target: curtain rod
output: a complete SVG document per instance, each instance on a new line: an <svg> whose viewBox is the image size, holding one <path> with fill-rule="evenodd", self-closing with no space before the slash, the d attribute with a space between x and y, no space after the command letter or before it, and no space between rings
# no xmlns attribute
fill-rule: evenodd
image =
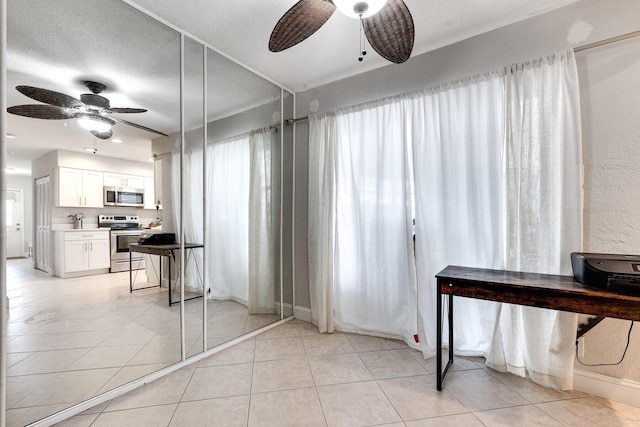
<svg viewBox="0 0 640 427"><path fill-rule="evenodd" d="M640 36L640 31L635 31L629 33L614 37L606 39L596 42L578 47L574 48L574 52L576 53L614 43L616 42L638 37Z"/></svg>
<svg viewBox="0 0 640 427"><path fill-rule="evenodd" d="M286 119L285 118L284 123L286 126L290 126L296 123L296 122L308 120L308 116L303 116L305 117L296 118L292 118Z"/></svg>
<svg viewBox="0 0 640 427"><path fill-rule="evenodd" d="M603 46L617 42L637 37L640 37L640 30L618 36L606 39L585 45L574 48L574 52L576 53ZM297 118L292 118L286 119L282 122L287 126L290 126L300 121L308 120L308 116Z"/></svg>

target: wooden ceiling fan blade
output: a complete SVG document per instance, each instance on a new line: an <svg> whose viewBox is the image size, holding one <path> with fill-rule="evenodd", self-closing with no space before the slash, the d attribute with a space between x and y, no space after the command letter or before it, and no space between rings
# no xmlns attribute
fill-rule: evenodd
<svg viewBox="0 0 640 427"><path fill-rule="evenodd" d="M20 105L7 108L7 112L13 114L31 118L51 120L56 120L69 119L73 118L73 114L60 107L48 105L33 104L35 105Z"/></svg>
<svg viewBox="0 0 640 427"><path fill-rule="evenodd" d="M289 48L301 42L309 37L317 31L332 15L337 7L327 0L300 0L283 15L274 28L270 37L269 44L269 50L273 52L279 52Z"/></svg>
<svg viewBox="0 0 640 427"><path fill-rule="evenodd" d="M147 112L147 109L137 108L125 108L111 107L107 110L114 113L142 113Z"/></svg>
<svg viewBox="0 0 640 427"><path fill-rule="evenodd" d="M168 136L168 135L164 133L144 126L121 119L113 117L110 117L111 119L116 121L117 122L123 123L136 128L141 129L146 131L164 136Z"/></svg>
<svg viewBox="0 0 640 427"><path fill-rule="evenodd" d="M111 138L113 136L113 132L110 128L108 131L104 132L98 132L94 130L91 130L90 133L91 133L98 138L106 140L107 139Z"/></svg>
<svg viewBox="0 0 640 427"><path fill-rule="evenodd" d="M28 86L17 86L16 89L21 93L35 100L58 107L67 108L80 108L85 105L79 100L71 96L62 93L40 88Z"/></svg>
<svg viewBox="0 0 640 427"><path fill-rule="evenodd" d="M389 0L380 12L370 17L363 19L363 28L369 42L375 51L383 57L388 60L395 63L402 63L408 60L411 54L414 45L415 33L413 18L409 10L403 0Z"/></svg>

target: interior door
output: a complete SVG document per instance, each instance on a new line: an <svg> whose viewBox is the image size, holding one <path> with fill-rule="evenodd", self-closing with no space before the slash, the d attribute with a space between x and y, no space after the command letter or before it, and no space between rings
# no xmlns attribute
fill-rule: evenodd
<svg viewBox="0 0 640 427"><path fill-rule="evenodd" d="M10 258L23 257L23 239L23 215L24 203L22 191L21 189L7 189L6 198L6 218L7 244L6 257Z"/></svg>
<svg viewBox="0 0 640 427"><path fill-rule="evenodd" d="M36 235L34 251L36 268L49 273L51 264L50 259L51 250L50 245L50 177L47 176L36 180L35 191L35 225Z"/></svg>

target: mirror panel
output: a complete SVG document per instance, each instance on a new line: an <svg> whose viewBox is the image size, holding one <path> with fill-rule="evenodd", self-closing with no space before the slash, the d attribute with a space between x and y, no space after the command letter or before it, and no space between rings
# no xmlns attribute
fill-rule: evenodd
<svg viewBox="0 0 640 427"><path fill-rule="evenodd" d="M55 1L24 0L8 2L8 106L37 103L12 88L23 84L79 97L88 91L84 79L106 84L103 94L114 107L147 108L147 113L111 116L143 126L130 126L121 121L114 125L112 139L98 139L80 127L76 120L45 120L7 115L8 131L19 136L14 146L19 155L19 145L26 140L46 142L32 165L32 179L50 186L44 191L37 191L39 203L47 207L44 233L49 237L34 252L43 254L37 269L15 267L16 280L8 280L11 305L9 316L8 422L18 425L28 424L293 314L291 216L292 127L281 126L283 117L293 117L293 95L229 59L121 2ZM56 235L63 236L73 225L66 215L83 212L85 229L98 227L98 215L135 215L142 224L204 247L175 254L176 260L145 254L145 269L61 279L53 276L56 272ZM120 207L58 206L60 167L151 178L152 200L142 208ZM130 292L130 276L136 290Z"/></svg>
<svg viewBox="0 0 640 427"><path fill-rule="evenodd" d="M293 278L294 274L293 267L293 219L292 215L293 209L294 151L294 126L283 126L282 139L283 153L282 188L283 201L282 222L282 265L283 273L282 277L283 317L293 316L294 312ZM295 98L293 93L283 90L283 119L295 118Z"/></svg>
<svg viewBox="0 0 640 427"><path fill-rule="evenodd" d="M154 164L148 160L151 155L151 140L159 135L120 121L113 126L113 139L99 139L80 127L76 119L44 120L7 114L7 129L17 136L9 148L16 155L32 155L32 180L49 176L47 198L37 205L46 210L48 228L42 231L51 237L40 265L46 272L11 263L11 268L21 269L17 279L10 281L9 342L7 350L9 359L7 395L9 425L24 425L175 363L181 360L179 306L168 306L166 289L153 288L129 292L129 271L96 275L79 277L58 261L60 254L72 250L74 233L68 215L82 213L85 229L96 228L100 214L137 216L146 226L162 214L154 209L115 207L90 207L82 201L78 206L58 206L58 197L68 189L62 183L58 167L149 178L153 189ZM41 104L13 89L20 84L68 94L77 99L89 90L81 81L90 80L104 84L107 88L99 94L108 99L113 107L147 108L145 113L111 115L168 134L179 129L180 69L180 34L122 2L103 2L76 0L49 2L22 0L8 2L8 105ZM139 269L133 275L136 287L147 284L146 269ZM33 141L43 142L35 155L21 150ZM94 192L102 200L103 174ZM101 237L84 248L104 243ZM103 247L110 253L111 242L107 241ZM62 279L48 273L68 276ZM83 151L86 146L95 153Z"/></svg>
<svg viewBox="0 0 640 427"><path fill-rule="evenodd" d="M208 112L207 127L207 236L207 258L205 263L209 268L207 343L211 347L281 319L280 266L281 189L280 184L281 162L281 129L280 88L216 52L209 49L207 57Z"/></svg>
<svg viewBox="0 0 640 427"><path fill-rule="evenodd" d="M204 73L205 46L185 36L184 41L184 78L183 91L184 113L184 153L181 170L179 176L182 180L182 216L184 223L184 243L199 245L203 247L189 248L185 249L184 256L185 265L184 276L185 349L186 357L190 357L205 350L204 343L204 306L205 293L204 260L205 248L204 231L204 199L205 195L204 166L204 93L205 88Z"/></svg>

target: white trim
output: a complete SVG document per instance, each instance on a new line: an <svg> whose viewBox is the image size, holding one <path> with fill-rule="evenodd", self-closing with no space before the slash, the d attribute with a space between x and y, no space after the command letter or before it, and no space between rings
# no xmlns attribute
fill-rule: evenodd
<svg viewBox="0 0 640 427"><path fill-rule="evenodd" d="M292 316L269 325L217 346L205 352L200 353L180 362L133 381L117 388L85 401L28 425L30 427L43 427L53 425L80 413L97 405L115 398L184 367L192 364L241 342L245 341L271 329L281 325L293 319Z"/></svg>
<svg viewBox="0 0 640 427"><path fill-rule="evenodd" d="M579 391L601 397L630 405L640 407L640 383L635 381L607 376L602 374L579 370L574 370L574 390Z"/></svg>
<svg viewBox="0 0 640 427"><path fill-rule="evenodd" d="M294 317L297 319L309 322L313 321L312 320L311 313L311 309L306 307L299 306L295 305L297 306L294 306Z"/></svg>

